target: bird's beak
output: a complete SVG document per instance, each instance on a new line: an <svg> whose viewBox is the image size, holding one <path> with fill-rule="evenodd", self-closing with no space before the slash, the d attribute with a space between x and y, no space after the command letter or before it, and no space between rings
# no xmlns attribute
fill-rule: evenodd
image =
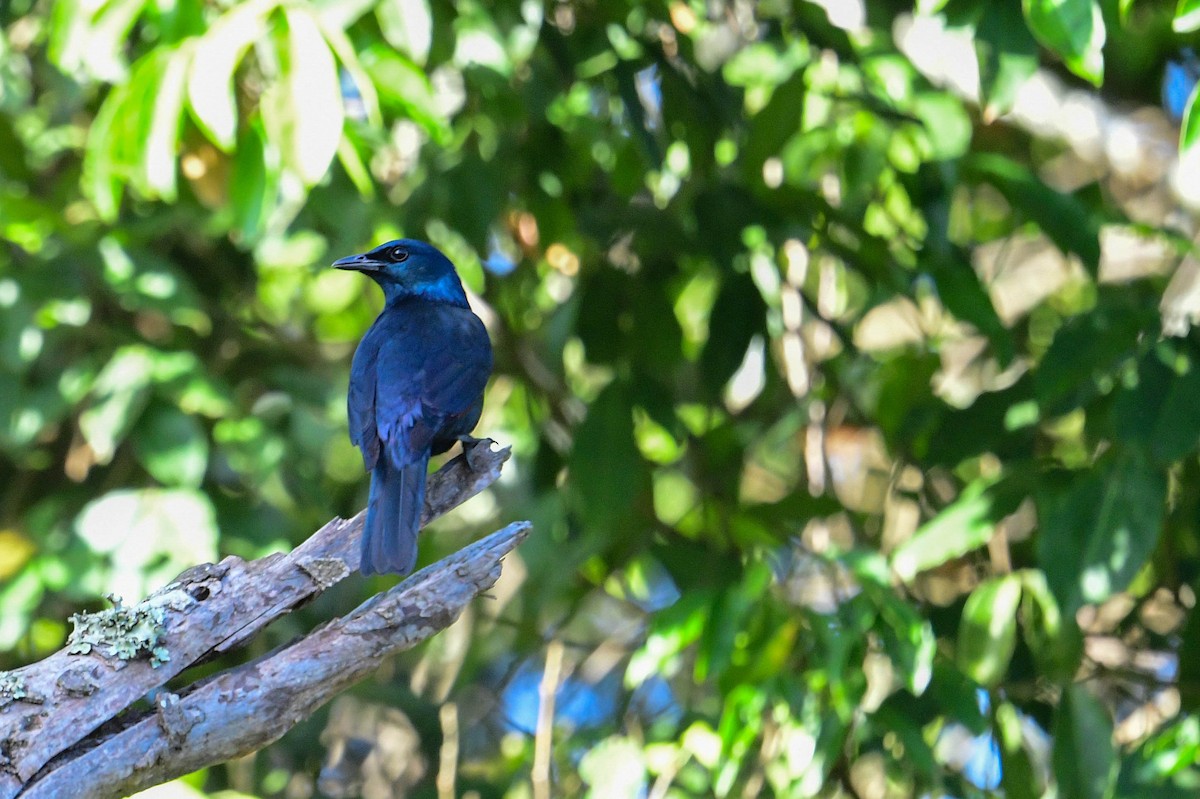
<svg viewBox="0 0 1200 799"><path fill-rule="evenodd" d="M359 271L362 272L372 272L380 270L384 265L383 263L374 259L366 254L358 254L339 259L333 262L332 266L339 269Z"/></svg>

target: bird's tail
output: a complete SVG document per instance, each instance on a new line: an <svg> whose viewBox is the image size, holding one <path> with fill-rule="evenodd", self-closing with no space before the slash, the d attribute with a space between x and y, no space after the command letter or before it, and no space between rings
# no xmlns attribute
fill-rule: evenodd
<svg viewBox="0 0 1200 799"><path fill-rule="evenodd" d="M399 470L389 463L385 453L381 453L372 474L367 515L362 536L361 571L366 575L387 573L406 574L413 569L417 556L417 540L420 518L424 502L428 456Z"/></svg>

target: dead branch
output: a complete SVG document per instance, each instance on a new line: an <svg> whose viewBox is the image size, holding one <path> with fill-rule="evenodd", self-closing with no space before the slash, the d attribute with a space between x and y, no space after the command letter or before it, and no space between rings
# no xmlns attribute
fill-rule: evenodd
<svg viewBox="0 0 1200 799"><path fill-rule="evenodd" d="M249 563L234 557L190 569L130 611L162 620L155 640L160 656L123 659L99 645L86 654L72 654L71 646L37 663L3 675L0 694L0 799L23 797L119 796L254 750L274 740L337 693L374 671L384 658L429 637L452 622L471 598L498 578L500 559L527 535L528 524L514 524L417 573L346 616L269 655L190 687L181 696L159 691L154 712L137 719L122 711L190 666L242 645L273 620L305 603L357 570L363 513L350 520L335 519L290 553L276 553ZM430 479L422 523L441 515L496 481L510 450L491 451L489 441L450 461Z"/></svg>

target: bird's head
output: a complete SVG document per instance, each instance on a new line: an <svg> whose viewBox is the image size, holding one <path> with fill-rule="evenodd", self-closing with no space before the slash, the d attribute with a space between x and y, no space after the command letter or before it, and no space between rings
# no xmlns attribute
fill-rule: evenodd
<svg viewBox="0 0 1200 799"><path fill-rule="evenodd" d="M401 239L387 242L365 253L341 258L332 264L336 268L363 272L373 278L381 287L388 303L410 297L420 297L434 301L467 306L467 299L452 262L435 247L425 242L411 239Z"/></svg>

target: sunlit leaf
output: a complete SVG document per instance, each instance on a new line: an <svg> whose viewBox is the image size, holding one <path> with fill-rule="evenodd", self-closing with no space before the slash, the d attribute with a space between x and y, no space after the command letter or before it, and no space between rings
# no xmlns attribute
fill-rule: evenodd
<svg viewBox="0 0 1200 799"><path fill-rule="evenodd" d="M211 142L226 152L232 152L237 133L238 113L233 83L237 66L251 45L267 34L269 13L278 5L278 0L249 0L225 12L196 43L194 56L188 72L187 95L193 118Z"/></svg>
<svg viewBox="0 0 1200 799"><path fill-rule="evenodd" d="M195 418L169 405L155 404L149 408L139 421L133 439L133 451L151 475L162 484L169 486L198 487L202 480L208 463L208 440L203 428Z"/></svg>
<svg viewBox="0 0 1200 799"><path fill-rule="evenodd" d="M126 44L130 31L148 0L111 0L103 5L88 27L86 45L81 57L88 71L94 76L106 81L117 82L125 78L127 66L125 62Z"/></svg>
<svg viewBox="0 0 1200 799"><path fill-rule="evenodd" d="M1200 0L1178 0L1172 25L1173 29L1178 33L1189 33L1200 28Z"/></svg>
<svg viewBox="0 0 1200 799"><path fill-rule="evenodd" d="M593 796L636 796L645 791L647 779L642 747L639 741L615 735L600 742L588 750L579 765L580 776L591 788Z"/></svg>
<svg viewBox="0 0 1200 799"><path fill-rule="evenodd" d="M80 430L99 463L108 463L144 408L148 398L153 364L153 353L140 345L131 345L117 351L97 377L94 385L93 402L79 417Z"/></svg>
<svg viewBox="0 0 1200 799"><path fill-rule="evenodd" d="M444 142L448 134L446 121L440 111L429 79L421 69L405 57L388 48L375 46L369 49L362 54L362 64L371 81L378 89L381 104L404 113L434 137L435 141Z"/></svg>
<svg viewBox="0 0 1200 799"><path fill-rule="evenodd" d="M1103 82L1104 64L1102 51L1106 36L1104 21L1099 5L1095 0L1024 0L1024 12L1030 28L1042 43L1061 57L1071 71L1098 86Z"/></svg>
<svg viewBox="0 0 1200 799"><path fill-rule="evenodd" d="M973 132L971 121L961 102L947 93L925 92L918 95L914 101L913 110L924 126L925 133L932 147L934 160L944 160L958 158L966 152L970 145Z"/></svg>
<svg viewBox="0 0 1200 799"><path fill-rule="evenodd" d="M996 707L995 716L1001 763L1001 778L1005 799L1036 799L1040 794L1037 789L1037 780L1029 754L1024 745L1022 720L1016 707L1011 702L1002 702Z"/></svg>
<svg viewBox="0 0 1200 799"><path fill-rule="evenodd" d="M916 531L911 538L896 549L891 556L892 567L903 581L910 580L921 572L943 564L984 545L992 535L996 521L1015 507L1011 497L996 489L992 481L982 479L971 483L962 492L957 499Z"/></svg>
<svg viewBox="0 0 1200 799"><path fill-rule="evenodd" d="M697 641L703 633L706 619L711 608L712 597L702 590L694 590L681 596L679 600L654 616L644 644L630 656L624 679L627 687L636 688L655 676L671 676L677 673L684 661L685 650Z"/></svg>
<svg viewBox="0 0 1200 799"><path fill-rule="evenodd" d="M1183 117L1180 134L1180 152L1191 150L1200 138L1200 113L1196 113L1196 99L1200 91L1200 84L1193 86L1184 109Z"/></svg>
<svg viewBox="0 0 1200 799"><path fill-rule="evenodd" d="M324 177L336 152L342 133L345 111L342 99L336 64L312 14L289 6L285 11L288 28L286 55L280 53L287 90L274 96L280 104L273 107L264 106L269 131L278 136L285 164L296 172L307 186L315 184Z"/></svg>
<svg viewBox="0 0 1200 799"><path fill-rule="evenodd" d="M379 98L374 84L364 67L358 55L359 51L350 40L342 29L330 25L318 10L317 20L321 33L340 65L348 74L360 98L367 123L373 127L378 128L382 126Z"/></svg>
<svg viewBox="0 0 1200 799"><path fill-rule="evenodd" d="M261 235L276 204L280 178L280 161L277 148L267 142L261 121L256 120L247 127L239 138L231 179L230 205L233 211L235 229L244 241L255 242Z"/></svg>
<svg viewBox="0 0 1200 799"><path fill-rule="evenodd" d="M92 586L102 592L110 591L122 597L141 597L163 585L187 567L216 560L217 531L214 511L208 498L199 492L183 489L131 489L111 492L86 505L75 522L78 535L96 555L104 557L106 566L101 585Z"/></svg>
<svg viewBox="0 0 1200 799"><path fill-rule="evenodd" d="M92 203L101 219L113 221L116 217L120 203L122 182L118 177L109 149L111 139L109 135L117 118L122 90L117 88L109 95L108 100L97 116L89 133L88 143L85 152L83 173L81 183L85 195Z"/></svg>
<svg viewBox="0 0 1200 799"><path fill-rule="evenodd" d="M1083 637L1073 617L1064 617L1058 601L1051 591L1045 575L1042 571L1031 569L1021 570L1022 593L1019 614L1022 633L1026 643L1041 672L1052 680L1069 680L1076 674L1083 652Z"/></svg>
<svg viewBox="0 0 1200 799"><path fill-rule="evenodd" d="M154 101L151 105L151 118L142 161L143 181L146 186L167 201L173 201L176 196L176 164L178 143L186 95L187 70L191 56L191 47L186 45L174 50L164 50L166 60Z"/></svg>
<svg viewBox="0 0 1200 799"><path fill-rule="evenodd" d="M882 623L875 626L885 644L885 650L894 663L905 686L913 694L919 696L926 690L932 676L932 666L936 648L936 640L929 620L923 617L907 602L899 599L889 592L871 590L879 605L879 618Z"/></svg>
<svg viewBox="0 0 1200 799"><path fill-rule="evenodd" d="M958 665L967 676L986 687L993 687L1004 677L1013 654L1016 642L1017 609L1021 596L1021 581L1017 575L1010 574L989 579L976 587L968 598L961 617L957 641L956 658Z"/></svg>
<svg viewBox="0 0 1200 799"><path fill-rule="evenodd" d="M433 23L428 0L381 0L376 7L376 14L382 31L389 44L408 55L416 64L424 64L428 56L431 44Z"/></svg>

